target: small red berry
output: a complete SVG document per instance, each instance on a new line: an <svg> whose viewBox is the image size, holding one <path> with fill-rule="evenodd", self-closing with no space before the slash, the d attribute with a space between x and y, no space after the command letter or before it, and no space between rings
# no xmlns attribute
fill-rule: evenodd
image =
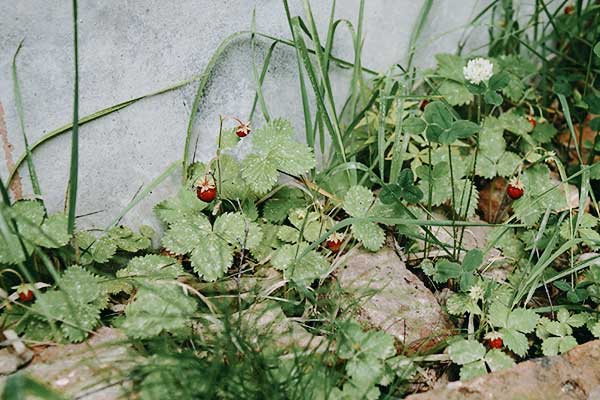
<svg viewBox="0 0 600 400"><path fill-rule="evenodd" d="M529 118L528 116L528 120L529 122L532 126L532 128L535 128L537 124L537 123L536 119L530 116Z"/></svg>
<svg viewBox="0 0 600 400"><path fill-rule="evenodd" d="M503 341L502 336L500 333L496 332L488 332L490 333L486 334L484 338L487 340L488 346L492 349L501 349L503 346Z"/></svg>
<svg viewBox="0 0 600 400"><path fill-rule="evenodd" d="M212 202L215 198L217 194L216 186L214 184L211 177L207 174L201 181L197 183L196 193L198 198L203 201L209 203L207 202Z"/></svg>
<svg viewBox="0 0 600 400"><path fill-rule="evenodd" d="M29 284L21 284L17 289L17 293L19 297L19 299L23 302L28 302L34 299L34 294Z"/></svg>
<svg viewBox="0 0 600 400"><path fill-rule="evenodd" d="M247 136L251 131L249 124L239 122L241 123L236 127L236 131L235 132L238 137L242 138Z"/></svg>
<svg viewBox="0 0 600 400"><path fill-rule="evenodd" d="M334 253L338 253L340 251L341 247L344 237L344 235L336 232L329 236L329 237L326 242L327 247Z"/></svg>
<svg viewBox="0 0 600 400"><path fill-rule="evenodd" d="M508 195L512 200L516 200L522 197L524 193L524 188L522 182L516 177L512 179L511 180L508 185L506 190Z"/></svg>
<svg viewBox="0 0 600 400"><path fill-rule="evenodd" d="M493 349L501 349L503 346L503 342L502 338L498 338L500 337L493 339L489 339L488 342L489 347Z"/></svg>
<svg viewBox="0 0 600 400"><path fill-rule="evenodd" d="M419 107L419 109L422 111L424 111L425 107L429 104L429 101L425 99L424 99L420 102Z"/></svg>
<svg viewBox="0 0 600 400"><path fill-rule="evenodd" d="M567 5L564 9L564 13L568 15L573 13L572 12L574 11L574 7L571 5Z"/></svg>

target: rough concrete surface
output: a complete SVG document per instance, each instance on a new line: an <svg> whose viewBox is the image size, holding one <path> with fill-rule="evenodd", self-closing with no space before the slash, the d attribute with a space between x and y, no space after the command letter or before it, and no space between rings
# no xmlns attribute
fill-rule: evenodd
<svg viewBox="0 0 600 400"><path fill-rule="evenodd" d="M254 7L258 31L289 39L289 31L282 2L278 0L193 0L163 1L155 0L103 1L79 0L80 117L131 98L153 92L199 74L223 39L235 31L249 29ZM182 158L187 125L197 84L193 83L181 89L148 99L82 127L80 133L79 214L98 213L79 219L79 226L103 227L128 203L141 185L147 184L173 162ZM55 0L0 1L0 101L4 108L8 137L14 148L14 160L24 151L12 89L11 60L19 42L25 40L17 61L23 99L25 129L31 142L72 120L73 80L71 2ZM247 118L252 103L254 86L250 40L246 37L233 43L218 62L200 107L194 131L199 137L197 158L206 160L213 155L219 113ZM423 0L368 0L365 7L363 65L384 72L393 62L405 62L410 34ZM437 0L434 4L420 43L417 63L431 66L435 52L454 51L468 20L487 4L489 0ZM294 52L289 47L277 46L264 87L265 96L272 115L291 119L302 137L302 118ZM39 148L34 155L44 199L52 212L63 208L69 165L70 135L65 134ZM123 221L135 227L145 222L153 223L151 206L174 191L180 177L174 175L129 214ZM340 57L352 59L353 53L349 33L340 28L333 52ZM324 37L331 1L312 1L313 14ZM357 21L359 0L338 1L336 17ZM337 70L333 84L341 103L347 88L348 72ZM255 59L260 69L269 41L260 40ZM304 15L302 1L292 0L290 6L292 15ZM474 35L469 45L476 49L485 39L485 35ZM6 156L2 154L0 173L5 178L7 174ZM26 168L21 168L26 193L30 193Z"/></svg>

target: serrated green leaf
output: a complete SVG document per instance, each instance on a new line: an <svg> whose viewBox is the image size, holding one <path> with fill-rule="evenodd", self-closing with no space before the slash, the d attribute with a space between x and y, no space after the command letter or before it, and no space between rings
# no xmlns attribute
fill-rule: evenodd
<svg viewBox="0 0 600 400"><path fill-rule="evenodd" d="M284 221L287 217L289 210L303 206L305 202L302 191L298 189L294 188L283 187L273 195L270 199L266 201L263 210L263 217L267 219L269 222L280 223Z"/></svg>
<svg viewBox="0 0 600 400"><path fill-rule="evenodd" d="M82 231L75 234L76 242L81 252L80 257L80 263L83 265L87 265L94 262L101 263L107 263L115 253L117 248L115 243L108 237L104 236L100 238L96 238L88 232Z"/></svg>
<svg viewBox="0 0 600 400"><path fill-rule="evenodd" d="M500 115L498 119L502 125L504 129L511 132L521 136L525 135L533 129L531 123L523 116L517 115L515 111L511 110Z"/></svg>
<svg viewBox="0 0 600 400"><path fill-rule="evenodd" d="M203 215L198 215L173 224L168 229L162 239L162 244L167 250L180 255L189 253L200 245L202 239L212 232L212 228L207 218Z"/></svg>
<svg viewBox="0 0 600 400"><path fill-rule="evenodd" d="M268 192L273 187L277 181L278 174L276 165L272 161L271 159L259 156L260 155L250 154L244 161L242 169L242 176L253 191L259 194L263 194Z"/></svg>
<svg viewBox="0 0 600 400"><path fill-rule="evenodd" d="M200 240L198 246L191 252L190 261L195 272L207 281L214 281L224 276L231 265L233 260L233 253L231 247L224 240L213 234L210 234Z"/></svg>
<svg viewBox="0 0 600 400"><path fill-rule="evenodd" d="M41 232L35 237L33 241L40 246L47 248L58 248L67 244L71 238L71 236L68 232L67 221L67 216L61 213L60 213L49 216L41 226Z"/></svg>
<svg viewBox="0 0 600 400"><path fill-rule="evenodd" d="M354 217L362 217L366 216L374 201L374 197L371 191L365 187L357 185L358 186L353 186L349 189L344 198L343 209L350 215Z"/></svg>
<svg viewBox="0 0 600 400"><path fill-rule="evenodd" d="M469 313L477 315L481 315L482 312L479 306L472 300L468 294L462 294L454 294L449 297L446 303L446 306L449 314L454 315L460 316L466 313Z"/></svg>
<svg viewBox="0 0 600 400"><path fill-rule="evenodd" d="M118 248L128 252L135 252L146 249L151 246L152 243L150 239L134 232L130 228L122 226L118 226L110 229L108 233L109 238L115 243Z"/></svg>
<svg viewBox="0 0 600 400"><path fill-rule="evenodd" d="M486 353L485 347L480 343L474 340L468 340L460 339L450 344L448 348L448 355L453 362L460 365L468 364L483 359Z"/></svg>
<svg viewBox="0 0 600 400"><path fill-rule="evenodd" d="M251 221L241 213L224 213L218 217L215 221L213 230L215 234L229 243L241 248L250 249L259 245L262 238L262 232L258 224Z"/></svg>
<svg viewBox="0 0 600 400"><path fill-rule="evenodd" d="M129 336L139 338L146 338L158 335L164 331L169 332L173 332L184 328L190 324L190 320L196 309L196 302L185 295L180 287L172 284L152 284L154 285L143 286L138 289L134 301L127 306L125 310L126 317L121 327Z"/></svg>
<svg viewBox="0 0 600 400"><path fill-rule="evenodd" d="M120 278L132 278L144 280L162 280L175 279L183 273L181 265L177 263L175 259L169 257L157 255L148 255L141 257L136 257L130 260L126 267L116 272L116 276Z"/></svg>
<svg viewBox="0 0 600 400"><path fill-rule="evenodd" d="M163 201L157 204L154 208L154 210L160 220L167 224L171 224L191 218L196 216L205 208L207 203L205 203L198 199L196 194L189 190L183 187L181 187L175 197Z"/></svg>
<svg viewBox="0 0 600 400"><path fill-rule="evenodd" d="M461 83L464 79L463 72L463 68L465 64L465 60L461 57L456 55L450 54L436 54L435 56L437 63L437 70L436 72L438 76L453 80Z"/></svg>
<svg viewBox="0 0 600 400"><path fill-rule="evenodd" d="M501 156L497 163L497 175L504 177L508 177L513 175L517 170L522 161L520 156L510 151L505 151Z"/></svg>
<svg viewBox="0 0 600 400"><path fill-rule="evenodd" d="M60 276L59 285L60 289L66 292L71 298L76 300L79 303L91 303L97 300L102 294L100 286L100 278L78 266L71 266Z"/></svg>
<svg viewBox="0 0 600 400"><path fill-rule="evenodd" d="M353 223L351 229L352 233L356 239L360 241L365 248L371 251L377 251L382 247L385 240L385 233L382 228L375 223L367 221Z"/></svg>
<svg viewBox="0 0 600 400"><path fill-rule="evenodd" d="M507 327L509 312L510 314L510 310L507 306L497 301L492 303L489 309L488 314L489 321L493 326L498 327L503 327L501 328Z"/></svg>
<svg viewBox="0 0 600 400"><path fill-rule="evenodd" d="M295 228L288 226L284 225L279 227L277 234L277 238L287 243L293 243L291 244L298 242L300 237L300 232Z"/></svg>
<svg viewBox="0 0 600 400"><path fill-rule="evenodd" d="M478 360L471 363L462 366L459 373L461 381L466 381L474 378L479 376L487 374L486 366L484 360Z"/></svg>
<svg viewBox="0 0 600 400"><path fill-rule="evenodd" d="M489 367L492 372L498 371L510 368L515 365L515 361L509 356L505 353L498 349L492 349L486 354L485 359L486 363Z"/></svg>
<svg viewBox="0 0 600 400"><path fill-rule="evenodd" d="M438 88L439 94L444 97L449 104L454 106L458 106L468 104L473 101L473 94L463 85L465 84L450 80L443 80Z"/></svg>
<svg viewBox="0 0 600 400"><path fill-rule="evenodd" d="M511 311L508 317L507 328L514 329L524 333L529 333L534 331L538 320L540 316L532 310L522 308L518 308Z"/></svg>
<svg viewBox="0 0 600 400"><path fill-rule="evenodd" d="M528 350L529 346L527 338L524 334L513 329L501 328L500 332L502 335L503 342L505 346L516 354L520 356L524 356Z"/></svg>

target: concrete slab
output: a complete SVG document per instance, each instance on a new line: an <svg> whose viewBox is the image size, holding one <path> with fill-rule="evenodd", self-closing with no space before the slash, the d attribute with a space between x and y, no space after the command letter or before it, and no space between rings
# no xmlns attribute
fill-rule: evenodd
<svg viewBox="0 0 600 400"><path fill-rule="evenodd" d="M282 3L277 0L194 0L164 1L155 0L103 1L79 0L80 61L80 115L84 116L102 108L166 87L200 73L221 41L233 32L250 28L252 11L256 7L257 30L281 37L290 37ZM186 129L196 84L146 100L80 128L80 176L78 214L101 212L78 220L81 227L103 227L126 205L141 185L147 184L175 161L182 158ZM72 113L72 31L70 3L58 0L21 0L0 3L0 102L4 107L9 140L14 146L14 159L24 151L12 91L11 58L20 40L26 41L17 61L25 111L25 128L31 143L47 132L70 122ZM219 113L247 117L253 97L252 53L249 40L238 40L228 49L216 67L195 123L195 133L199 135L199 159L208 159L213 153ZM383 72L391 63L405 61L411 30L423 1L401 0L368 0L365 9L363 64ZM430 65L436 52L454 50L468 19L487 4L488 0L437 0L434 4L417 60L420 65ZM280 45L275 51L264 91L272 115L291 119L302 138L303 123L294 52ZM70 136L65 134L40 148L34 155L45 201L51 211L63 209L69 164ZM175 175L127 215L124 222L133 226L149 222L156 226L151 209L156 202L174 192L179 179ZM331 1L312 1L313 11L321 33L325 34ZM336 17L357 20L359 0L338 1ZM340 31L334 52L341 57L352 59L352 47L348 33ZM339 70L334 81L341 100L345 95L348 72ZM290 1L293 15L303 14L302 1ZM259 66L269 43L262 40L257 56ZM24 167L21 171L26 193L31 191ZM6 161L1 160L0 172L4 179L7 174ZM480 34L472 44L476 48L486 36Z"/></svg>

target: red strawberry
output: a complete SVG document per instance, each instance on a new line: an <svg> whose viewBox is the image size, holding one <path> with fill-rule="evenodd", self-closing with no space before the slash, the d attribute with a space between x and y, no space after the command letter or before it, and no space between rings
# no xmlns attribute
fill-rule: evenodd
<svg viewBox="0 0 600 400"><path fill-rule="evenodd" d="M535 128L537 124L537 123L536 119L531 116L529 117L528 118L529 123L533 126L531 127L535 129Z"/></svg>
<svg viewBox="0 0 600 400"><path fill-rule="evenodd" d="M28 302L34 299L34 294L31 289L31 285L27 284L21 284L17 289L17 293L19 297L19 299L23 302Z"/></svg>
<svg viewBox="0 0 600 400"><path fill-rule="evenodd" d="M568 15L573 13L574 9L575 8L571 5L567 5L564 9L564 13Z"/></svg>
<svg viewBox="0 0 600 400"><path fill-rule="evenodd" d="M492 339L488 340L489 347L493 349L501 349L503 346L503 342L502 338L494 338L496 339Z"/></svg>
<svg viewBox="0 0 600 400"><path fill-rule="evenodd" d="M197 183L196 193L198 198L203 201L208 203L213 201L216 197L217 193L216 187L212 179L208 174L202 180Z"/></svg>
<svg viewBox="0 0 600 400"><path fill-rule="evenodd" d="M488 346L492 349L501 349L503 346L503 340L501 334L497 332L491 332L485 335L485 339L487 339Z"/></svg>
<svg viewBox="0 0 600 400"><path fill-rule="evenodd" d="M338 253L340 251L341 247L344 237L344 235L336 232L329 236L329 237L326 242L327 247L334 253Z"/></svg>
<svg viewBox="0 0 600 400"><path fill-rule="evenodd" d="M424 99L420 102L419 107L419 109L422 111L424 111L425 107L429 104L429 101L425 99Z"/></svg>
<svg viewBox="0 0 600 400"><path fill-rule="evenodd" d="M251 129L249 123L244 123L240 122L240 124L236 127L236 131L235 132L237 136L241 138L246 137L249 133L250 135Z"/></svg>
<svg viewBox="0 0 600 400"><path fill-rule="evenodd" d="M511 179L511 180L508 185L506 191L507 191L507 195L513 200L517 200L523 196L524 192L524 187L522 183L519 179L515 177L515 178Z"/></svg>

